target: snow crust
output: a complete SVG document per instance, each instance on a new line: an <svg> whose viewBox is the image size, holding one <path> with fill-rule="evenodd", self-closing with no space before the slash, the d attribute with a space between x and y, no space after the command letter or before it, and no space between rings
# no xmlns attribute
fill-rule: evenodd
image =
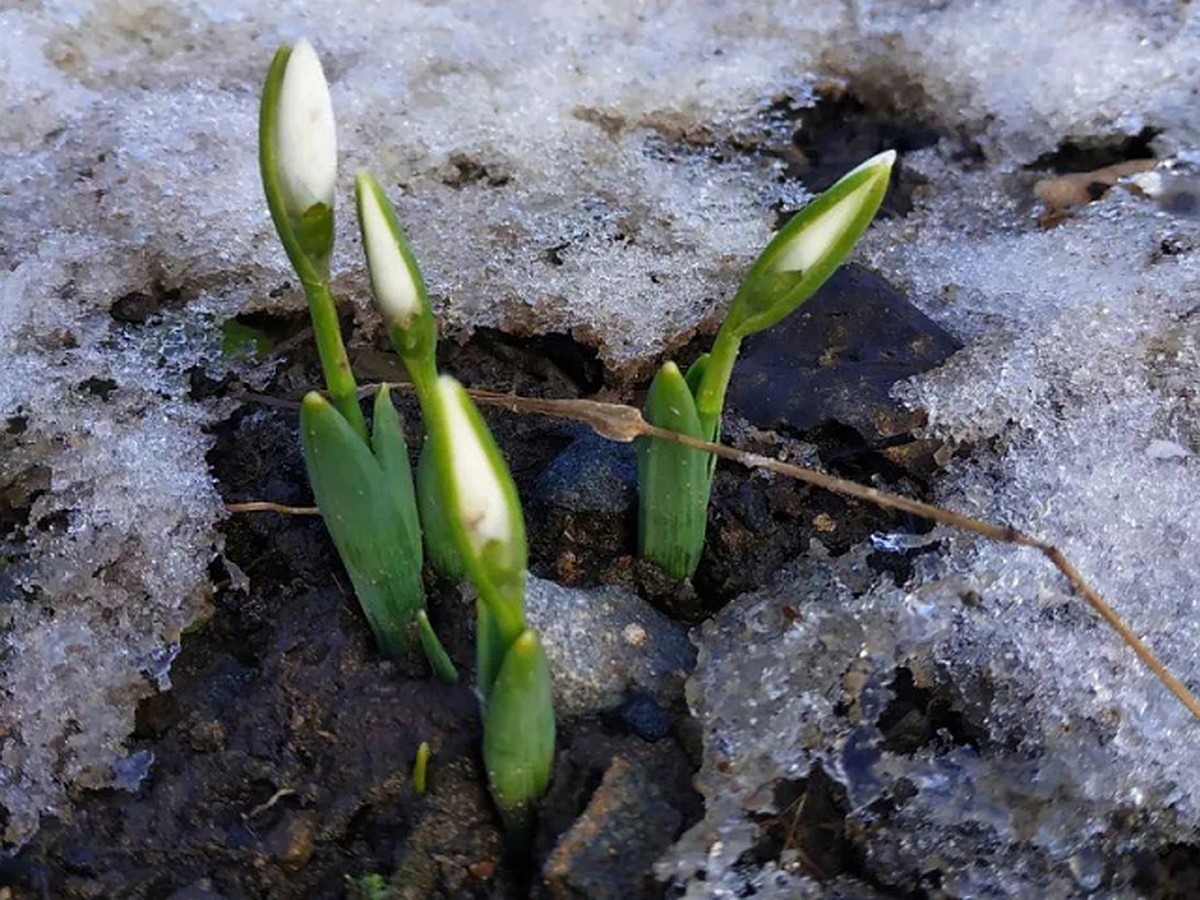
<svg viewBox="0 0 1200 900"><path fill-rule="evenodd" d="M0 670L0 792L6 846L26 840L43 814L68 814L73 789L136 782L148 762L124 748L137 700L164 682L182 629L203 613L221 509L205 463L206 427L225 413L188 395L192 373L221 376L220 323L241 312L303 307L260 194L255 147L258 90L276 45L311 37L330 79L342 148L336 286L369 331L376 326L350 212L352 171L368 165L381 179L415 248L439 315L452 326L573 332L615 369L637 369L720 310L770 231L773 205L796 206L808 193L756 146L789 136L780 108L811 105L819 87L844 83L866 101L977 141L983 162L954 160L948 145L901 158L931 180L914 214L874 231L862 255L969 346L943 369L900 389L908 402L928 409L930 435L975 446L938 487L945 504L1019 525L1055 540L1186 681L1200 679L1197 591L1200 309L1196 220L1120 189L1052 232L1035 230L1019 168L1063 143L1151 133L1160 156L1198 162L1200 8L1161 0L959 0L950 2L506 3L481 14L478 3L216 3L62 0L0 9L1 148L0 185L0 485L29 516L0 535L4 669ZM767 594L741 599L705 631L691 698L705 729L707 816L662 869L691 896L727 896L751 883L786 897L817 889L797 873L737 862L778 779L803 777L817 761L847 786L856 816L907 780L917 791L869 842L868 865L904 880L936 867L950 895L1084 889L1096 879L1121 885L1128 852L1188 839L1197 822L1192 723L1037 558L945 534L911 590L876 584L854 559L803 566L777 593L810 618L781 632ZM874 735L897 665L918 665L987 733L984 749L932 745L899 760ZM862 712L844 716L830 699L851 670L868 684ZM138 294L157 299L144 322L119 321L110 312ZM990 876L971 859L990 859L1003 875Z"/></svg>

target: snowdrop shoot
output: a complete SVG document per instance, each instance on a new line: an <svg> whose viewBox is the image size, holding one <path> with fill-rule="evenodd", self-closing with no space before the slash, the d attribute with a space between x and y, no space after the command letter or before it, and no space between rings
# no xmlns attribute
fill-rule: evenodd
<svg viewBox="0 0 1200 900"><path fill-rule="evenodd" d="M453 377L443 375L438 379L428 423L431 431L436 467L447 504L447 517L471 582L477 593L477 684L484 711L484 756L491 792L511 841L521 847L529 842L537 803L547 788L554 756L555 728L552 688L548 665L538 637L525 623L526 541L521 511L512 477L486 425L466 391Z"/></svg>
<svg viewBox="0 0 1200 900"><path fill-rule="evenodd" d="M809 299L844 261L869 225L885 196L896 154L889 149L856 167L789 220L762 252L743 281L718 332L711 353L701 356L683 375L673 363L665 364L652 382L643 412L649 423L710 442L718 439L725 396L742 339L780 321ZM679 581L695 573L702 553L715 456L660 440L642 438L638 446L639 552Z"/></svg>
<svg viewBox="0 0 1200 900"><path fill-rule="evenodd" d="M264 191L277 232L307 296L315 339L330 399L311 391L301 404L300 429L308 477L317 505L383 655L395 657L406 655L418 641L435 672L450 683L458 679L455 667L434 633L426 615L422 568L422 534L403 429L385 384L376 396L373 411L373 429L369 435L357 395L357 386L341 336L337 309L327 281L333 243L337 161L336 131L329 89L316 53L307 40L277 51L264 86L260 116L259 155Z"/></svg>

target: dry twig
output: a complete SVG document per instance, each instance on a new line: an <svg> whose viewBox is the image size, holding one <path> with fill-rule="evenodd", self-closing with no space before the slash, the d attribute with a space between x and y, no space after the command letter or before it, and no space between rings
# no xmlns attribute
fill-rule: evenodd
<svg viewBox="0 0 1200 900"><path fill-rule="evenodd" d="M1176 678L1054 545L1009 526L988 522L811 469L717 443L707 442L648 424L638 409L626 405L579 399L555 400L527 397L473 389L469 392L478 402L519 412L532 413L583 422L604 438L627 443L639 437L654 437L710 453L750 468L762 468L812 485L821 489L899 511L981 536L992 541L1038 550L1063 575L1070 587L1116 632L1142 662L1200 722L1200 701L1180 680ZM230 512L251 511L248 507L300 514L313 514L306 509L264 504L228 504Z"/></svg>

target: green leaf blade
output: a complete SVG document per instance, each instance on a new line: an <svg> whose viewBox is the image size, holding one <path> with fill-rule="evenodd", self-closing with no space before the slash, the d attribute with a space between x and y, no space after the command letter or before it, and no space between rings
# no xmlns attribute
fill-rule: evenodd
<svg viewBox="0 0 1200 900"><path fill-rule="evenodd" d="M656 563L674 579L683 580L694 573L702 554L711 486L712 466L709 454L657 438L639 438L637 450L639 497L639 551L641 556ZM707 439L696 409L695 400L686 380L674 363L666 363L652 381L643 412L648 423L700 439ZM697 380L704 373L702 367L696 374Z"/></svg>
<svg viewBox="0 0 1200 900"><path fill-rule="evenodd" d="M379 462L342 415L319 394L313 391L303 399L300 418L301 436L310 483L329 533L348 572L358 598L383 654L396 657L410 650L416 613L424 607L424 591L421 576L420 533L412 528L416 510L405 510L396 492L388 487Z"/></svg>
<svg viewBox="0 0 1200 900"><path fill-rule="evenodd" d="M423 651L435 674L445 682L449 684L457 684L459 680L459 674L449 655L435 633L429 620L426 611L422 609L416 615L417 632Z"/></svg>

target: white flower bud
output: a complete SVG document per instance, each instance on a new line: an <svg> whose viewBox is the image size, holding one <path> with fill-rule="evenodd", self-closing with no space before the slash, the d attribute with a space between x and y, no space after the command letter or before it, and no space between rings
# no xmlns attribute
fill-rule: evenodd
<svg viewBox="0 0 1200 900"><path fill-rule="evenodd" d="M337 164L337 144L333 108L328 86L317 54L308 40L301 40L290 51L280 90L277 117L276 148L280 186L288 207L295 213L302 213L318 202L333 207Z"/></svg>
<svg viewBox="0 0 1200 900"><path fill-rule="evenodd" d="M422 309L421 297L415 278L393 232L382 198L365 178L359 177L361 227L371 283L378 306L387 320L401 328L407 328Z"/></svg>
<svg viewBox="0 0 1200 900"><path fill-rule="evenodd" d="M878 178L888 179L896 155L894 150L888 150L869 159L838 180L840 184L867 169L877 169L876 177L864 179L860 185L843 197L797 233L772 268L776 271L807 271L831 251L842 238L860 211L864 202L874 187ZM829 191L836 190L836 183Z"/></svg>
<svg viewBox="0 0 1200 900"><path fill-rule="evenodd" d="M450 459L456 507L453 511L462 523L474 549L478 553L492 541L508 542L514 534L513 520L508 498L492 460L488 456L466 409L469 399L461 385L451 376L441 375L436 386L438 401L444 414L446 444L438 448L438 452L447 453Z"/></svg>

